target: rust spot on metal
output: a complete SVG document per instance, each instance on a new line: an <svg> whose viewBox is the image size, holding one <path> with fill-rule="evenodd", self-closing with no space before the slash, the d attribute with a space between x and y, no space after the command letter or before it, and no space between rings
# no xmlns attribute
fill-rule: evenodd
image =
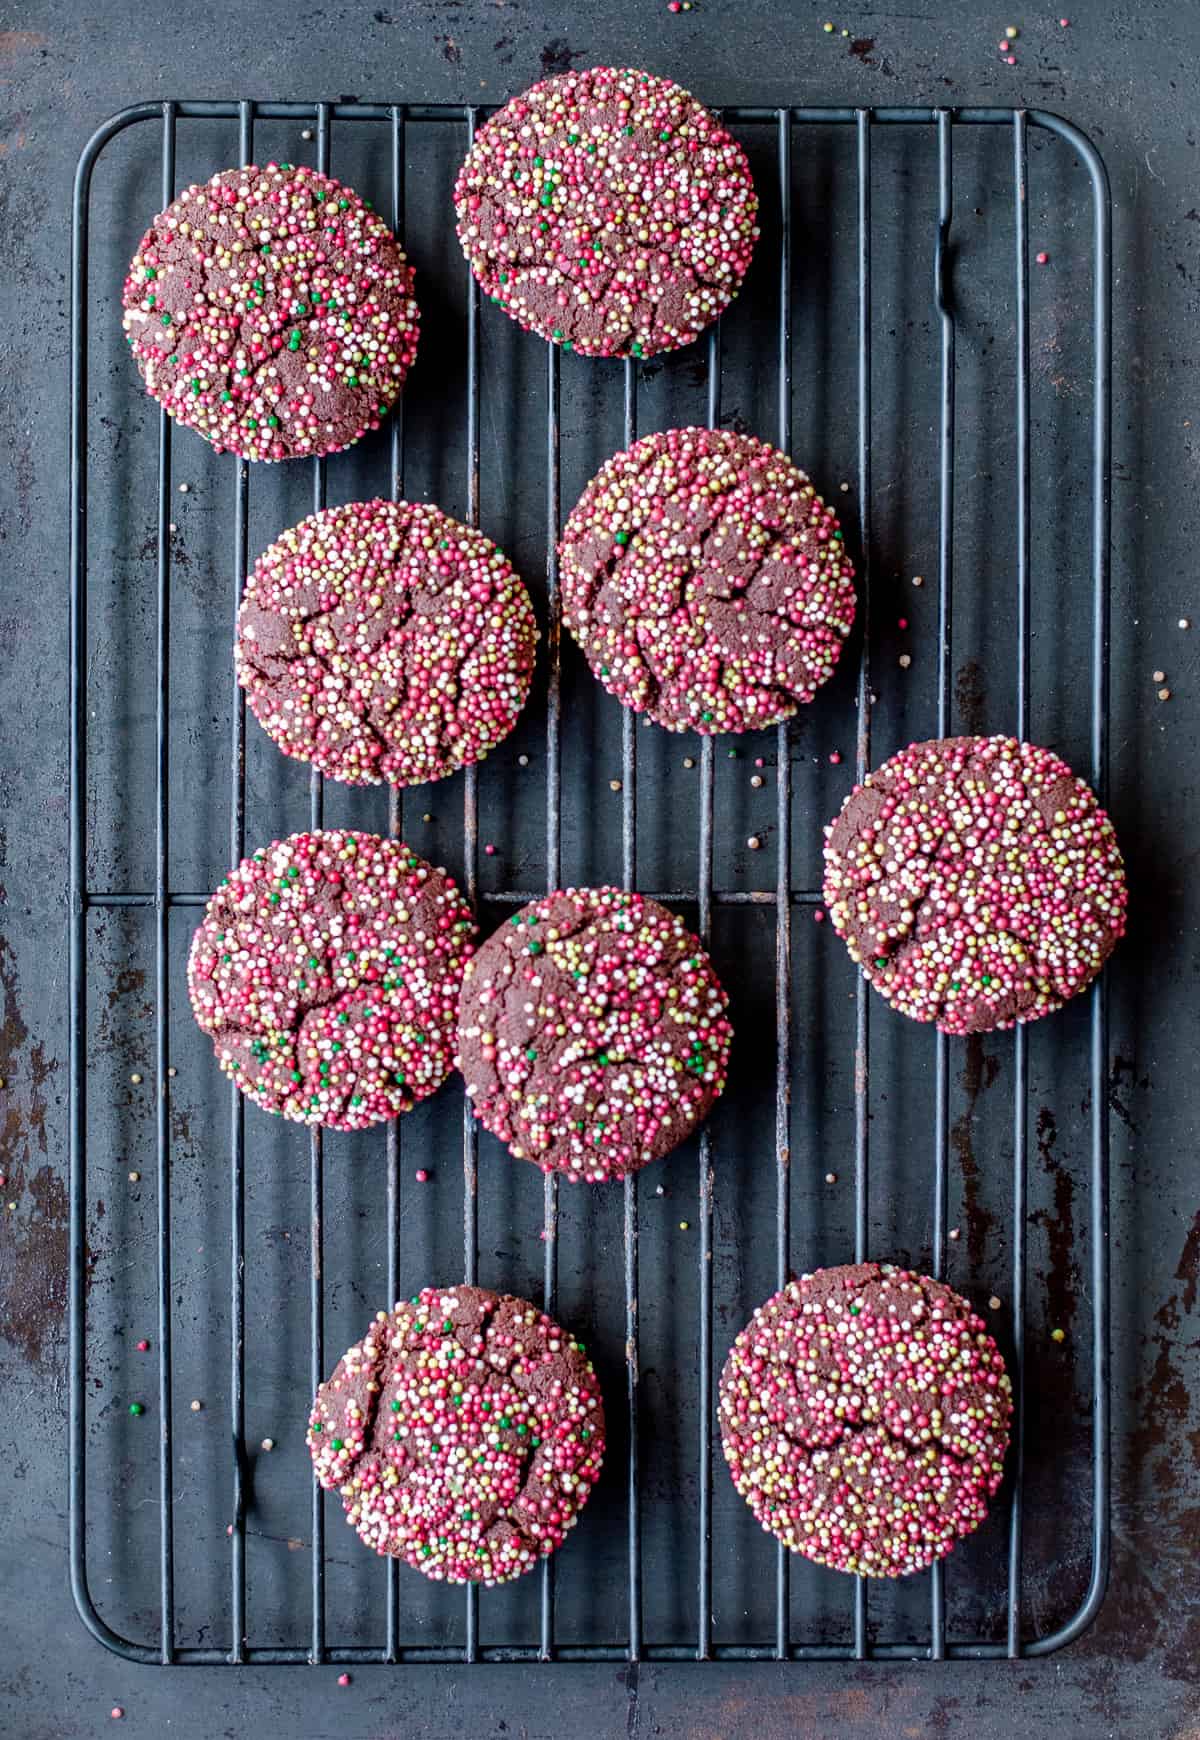
<svg viewBox="0 0 1200 1740"><path fill-rule="evenodd" d="M1197 1298L1197 1287L1200 1280L1200 1210L1198 1210L1185 1241L1176 1272L1174 1277L1184 1283L1182 1299L1183 1309L1188 1313L1194 1309Z"/></svg>
<svg viewBox="0 0 1200 1740"><path fill-rule="evenodd" d="M955 679L955 697L957 708L962 720L964 732L974 735L985 733L987 698L983 673L979 664L973 660L968 660L960 667Z"/></svg>
<svg viewBox="0 0 1200 1740"><path fill-rule="evenodd" d="M1050 1267L1044 1277L1049 1321L1059 1327L1069 1329L1077 1313L1079 1279L1073 1214L1074 1182L1070 1174L1059 1165L1054 1153L1057 1136L1057 1125L1052 1110L1044 1105L1038 1112L1036 1128L1038 1153L1045 1171L1054 1181L1054 1213L1040 1208L1030 1214L1030 1220L1046 1232Z"/></svg>
<svg viewBox="0 0 1200 1740"><path fill-rule="evenodd" d="M967 1242L971 1268L977 1270L981 1268L996 1224L996 1216L983 1206L980 1199L980 1171L973 1147L974 1124L979 1096L992 1085L999 1071L999 1058L984 1054L982 1035L974 1034L966 1039L962 1083L968 1100L963 1111L951 1128L950 1140L959 1162L963 1180L963 1209L967 1227Z"/></svg>

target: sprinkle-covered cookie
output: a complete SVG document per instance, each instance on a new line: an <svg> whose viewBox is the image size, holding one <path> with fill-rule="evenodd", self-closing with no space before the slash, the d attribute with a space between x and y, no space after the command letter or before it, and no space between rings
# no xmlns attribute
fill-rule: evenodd
<svg viewBox="0 0 1200 1740"><path fill-rule="evenodd" d="M324 831L296 834L245 859L218 888L192 941L188 965L188 988L198 1024L212 1037L219 1065L251 1100L294 1121L340 1129L358 1129L408 1110L439 1087L452 1063L454 1014L474 932L471 912L448 873L425 862L402 843L364 833Z"/></svg>
<svg viewBox="0 0 1200 1740"><path fill-rule="evenodd" d="M256 461L320 455L343 449L377 426L398 396L416 354L418 323L412 271L399 244L381 218L351 189L307 167L272 163L224 171L182 192L148 229L129 268L123 291L124 329L148 391L175 419L200 433L216 447Z"/></svg>
<svg viewBox="0 0 1200 1740"><path fill-rule="evenodd" d="M505 557L483 534L458 523L433 506L380 500L325 509L286 532L261 556L247 584L238 619L236 658L238 676L258 720L285 753L314 763L328 776L349 782L404 785L432 780L480 760L511 730L528 695L538 633L528 593Z"/></svg>
<svg viewBox="0 0 1200 1740"><path fill-rule="evenodd" d="M1124 931L1127 896L1122 858L1111 822L1088 786L1047 749L1001 736L955 738L912 744L890 759L849 794L837 819L826 830L824 897L832 922L870 982L903 1013L955 1035L1005 1028L1051 1013L1093 981Z"/></svg>
<svg viewBox="0 0 1200 1740"><path fill-rule="evenodd" d="M619 1179L669 1152L702 1121L723 1089L732 1030L725 1016L727 999L706 952L675 914L643 895L602 888L557 891L523 908L490 937L467 968L460 1007L457 1061L478 1118L516 1156L577 1181Z"/></svg>
<svg viewBox="0 0 1200 1740"><path fill-rule="evenodd" d="M633 69L596 67L547 78L507 104L481 128L456 180L457 230L472 270L486 293L524 327L587 356L648 356L691 342L735 297L757 241L757 201L746 157L737 142L697 100L671 81Z"/></svg>
<svg viewBox="0 0 1200 1740"><path fill-rule="evenodd" d="M765 1529L794 1551L832 1568L872 1577L897 1577L926 1568L982 1522L1002 1477L1012 1409L1010 1384L1000 1352L969 1304L942 1283L884 1264L865 1263L820 1270L799 1278L760 1307L732 1345L719 1385L719 1421L724 1451L735 1485Z"/></svg>
<svg viewBox="0 0 1200 1740"><path fill-rule="evenodd" d="M670 730L709 734L756 729L788 719L829 677L854 620L853 573L836 516L790 459L764 442L730 432L687 427L645 437L607 462L586 489L567 521L560 547L563 617L603 686L625 704Z"/></svg>
<svg viewBox="0 0 1200 1740"><path fill-rule="evenodd" d="M365 1338L345 1355L313 1401L307 1439L319 1484L340 1493L349 1522L374 1551L400 1558L439 1582L497 1584L518 1577L559 1547L576 1522L599 1473L605 1451L604 1411L598 1380L581 1344L527 1301L464 1285L446 1289L430 1288L376 1317Z"/></svg>

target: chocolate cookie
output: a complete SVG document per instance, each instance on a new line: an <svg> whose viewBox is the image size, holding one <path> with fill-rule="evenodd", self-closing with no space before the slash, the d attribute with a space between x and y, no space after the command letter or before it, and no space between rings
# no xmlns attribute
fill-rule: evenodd
<svg viewBox="0 0 1200 1740"><path fill-rule="evenodd" d="M261 724L285 753L315 763L326 775L355 784L410 784L435 779L480 760L511 730L528 694L538 631L526 589L501 552L481 532L461 525L433 506L376 500L319 511L288 531L262 555L249 579L238 619L236 658L238 677Z"/></svg>
<svg viewBox="0 0 1200 1740"><path fill-rule="evenodd" d="M416 353L418 318L411 267L387 226L354 191L309 168L270 163L224 171L183 191L147 231L132 261L123 289L124 330L148 390L175 420L196 430L216 447L256 461L320 455L347 447L377 425L398 396Z"/></svg>
<svg viewBox="0 0 1200 1740"><path fill-rule="evenodd" d="M364 1339L347 1353L314 1399L307 1439L318 1481L326 1490L339 1490L349 1522L375 1552L398 1557L437 1581L493 1585L511 1580L557 1549L576 1522L598 1476L604 1455L604 1414L599 1385L582 1345L527 1301L464 1285L446 1289L428 1288L388 1313L380 1311Z"/></svg>
<svg viewBox="0 0 1200 1740"><path fill-rule="evenodd" d="M1009 1027L1053 1012L1092 981L1123 933L1127 898L1122 858L1111 822L1088 786L1050 751L998 735L954 738L910 745L855 787L826 833L824 895L833 924L871 983L903 1013L955 1035Z"/></svg>
<svg viewBox="0 0 1200 1740"><path fill-rule="evenodd" d="M713 321L737 293L757 240L757 201L746 157L737 142L697 100L672 82L637 70L596 67L547 78L507 104L481 128L456 180L459 237L472 270L486 293L524 327L587 356L647 356L688 343Z"/></svg>
<svg viewBox="0 0 1200 1740"><path fill-rule="evenodd" d="M512 916L482 947L466 971L460 1007L457 1061L478 1119L516 1155L577 1181L618 1179L669 1152L703 1120L723 1088L732 1029L725 1017L727 999L706 952L677 916L643 895L602 888L554 892Z"/></svg>
<svg viewBox="0 0 1200 1740"><path fill-rule="evenodd" d="M836 516L787 456L759 440L730 432L687 427L645 437L607 462L586 489L567 521L560 546L563 616L601 683L623 703L673 731L694 730L706 734L756 729L788 719L830 675L855 616L853 573Z"/></svg>
<svg viewBox="0 0 1200 1740"><path fill-rule="evenodd" d="M439 1088L451 1065L454 1015L474 928L470 911L449 874L426 863L402 843L362 833L327 831L294 835L244 860L215 892L191 944L187 982L197 1022L212 1037L219 1066L257 1104L292 1120L339 1129L358 1129L407 1110Z"/></svg>
<svg viewBox="0 0 1200 1740"><path fill-rule="evenodd" d="M820 1270L794 1281L756 1310L730 1351L719 1385L719 1420L724 1451L735 1485L764 1529L810 1560L864 1576L897 1577L926 1568L982 1522L1002 1477L1012 1409L1011 1386L995 1343L967 1302L941 1283L886 1264L865 1263Z"/></svg>

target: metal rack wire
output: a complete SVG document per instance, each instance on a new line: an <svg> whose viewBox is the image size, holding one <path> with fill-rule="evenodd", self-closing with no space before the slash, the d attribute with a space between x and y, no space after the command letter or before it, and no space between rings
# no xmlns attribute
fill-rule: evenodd
<svg viewBox="0 0 1200 1740"><path fill-rule="evenodd" d="M89 888L85 872L87 508L88 507L88 274L91 177L104 147L132 124L156 123L161 131L162 204L174 198L176 130L180 120L235 121L241 162L253 161L256 120L300 121L315 128L317 168L328 169L334 125L370 125L389 139L393 228L403 234L405 130L414 125L458 125L468 142L485 110L473 106L370 105L360 103L144 102L108 120L88 142L79 161L73 204L70 605L70 1559L75 1604L89 1630L109 1648L132 1661L219 1664L486 1660L933 1659L1050 1654L1082 1633L1101 1606L1109 1568L1108 1100L1105 992L1102 980L1090 994L1091 1582L1079 1611L1051 1635L1027 1636L1021 1623L1027 1031L1014 1034L1012 1332L1016 1410L1004 1642L946 1638L945 1578L940 1564L929 1576L929 1645L869 1642L868 1591L864 1579L852 1583L852 1641L845 1646L794 1642L789 1628L789 1555L779 1546L775 1568L774 1638L761 1644L723 1645L712 1636L713 1138L706 1129L699 1142L699 1438L695 1552L699 1623L692 1647L646 1641L642 1620L643 1553L639 1470L639 1189L636 1175L625 1179L623 1201L626 1395L628 1413L626 1644L556 1644L551 1559L541 1565L539 1642L527 1646L490 1646L480 1641L479 1593L467 1589L463 1648L408 1644L403 1638L397 1562L386 1565L386 1642L381 1650L329 1641L325 1599L325 1543L321 1494L314 1485L311 1546L311 1638L309 1648L254 1647L247 1642L245 1461L245 1101L231 1089L230 1164L232 1526L228 1647L181 1647L175 1641L167 926L171 908L202 906L208 895L170 888L168 864L171 423L159 412L154 887L140 891ZM87 1160L85 926L89 909L148 908L154 914L160 1558L158 1644L133 1642L113 1631L99 1614L87 1582L85 1393ZM1013 143L1016 327L1017 650L1014 726L1025 737L1029 719L1030 391L1027 166L1030 128L1043 129L1068 142L1089 173L1092 195L1091 781L1103 797L1107 771L1111 349L1109 195L1103 160L1071 123L1039 110L880 108L729 108L730 124L760 124L776 129L781 246L777 327L778 444L791 447L791 164L797 130L813 124L854 129L857 165L857 340L860 607L866 630L858 675L857 775L870 766L871 684L871 139L880 125L930 128L937 140L938 196L933 299L940 319L938 734L949 732L955 486L955 313L946 280L953 214L953 145L957 128L1007 128ZM793 888L789 725L777 727L775 887L771 891L724 890L713 887L714 740L702 739L697 884L657 897L696 903L702 939L708 943L714 906L762 903L775 909L776 1090L776 1281L783 1286L790 1270L791 918L793 905L816 905L819 891ZM559 601L556 543L560 525L560 352L546 347L546 591L549 605L545 874L557 886L561 863ZM855 1022L854 1248L859 1261L868 1254L870 995L859 979ZM944 1036L935 1038L933 1272L940 1275L946 1259L949 1060ZM323 1196L322 1132L311 1132L310 1340L313 1389L323 1378ZM470 524L479 524L479 288L468 275L466 469ZM245 856L245 702L235 683L230 748L229 862ZM622 883L636 886L637 868L635 718L622 715ZM478 1254L477 1124L463 1105L463 1275L475 1280ZM398 1286L402 1130L398 1120L386 1132L388 1297ZM248 568L249 463L233 461L234 611ZM467 897L478 902L478 790L474 769L463 780L463 838ZM547 1176L544 1193L544 1307L553 1313L557 1283L557 1179ZM707 422L720 419L721 334L718 323L707 338ZM405 490L404 428L401 402L391 420L391 493ZM637 438L637 365L624 367L624 440ZM325 504L325 461L311 466L313 508ZM319 827L324 794L315 770L310 785L311 825ZM484 898L503 905L534 899L537 890L506 890ZM402 831L402 794L390 793L389 829Z"/></svg>

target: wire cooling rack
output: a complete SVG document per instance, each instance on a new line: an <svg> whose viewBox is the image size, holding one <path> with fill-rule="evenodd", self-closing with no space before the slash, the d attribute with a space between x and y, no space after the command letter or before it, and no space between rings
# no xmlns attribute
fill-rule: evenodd
<svg viewBox="0 0 1200 1740"><path fill-rule="evenodd" d="M177 193L176 148L179 128L217 122L236 125L239 163L255 160L255 132L271 121L304 124L318 168L329 169L334 136L369 128L376 150L391 153L391 226L405 234L405 146L419 130L451 128L464 148L488 110L477 107L338 103L152 102L129 108L105 123L89 141L77 166L73 213L70 492L70 1563L76 1605L89 1630L132 1661L176 1663L930 1658L1047 1655L1079 1636L1103 1601L1109 1562L1108 1160L1105 989L1093 988L1089 1016L1087 1335L1079 1345L1091 1445L1085 1491L1091 1534L1083 1603L1051 1631L1032 1625L1024 1586L1028 1030L1012 1034L1011 1363L1017 1406L1008 1491L1003 1605L992 1635L948 1636L946 1575L931 1570L924 1638L879 1636L870 1621L868 1584L846 1581L847 1631L831 1641L796 1621L791 1585L797 1565L781 1547L775 1553L770 1617L760 1635L728 1643L714 1632L714 1137L700 1136L695 1190L697 1424L691 1537L675 1543L696 1584L691 1638L662 1640L646 1633L639 1228L645 1225L644 1176L623 1182L624 1397L607 1387L610 1416L625 1412L623 1581L596 1640L556 1636L555 1563L540 1565L535 1637L516 1643L492 1642L482 1621L489 1595L465 1591L462 1633L449 1642L414 1637L406 1618L411 1575L392 1563L380 1568L384 1637L376 1645L345 1636L328 1597L323 1495L314 1486L311 1513L309 1635L290 1644L254 1643L247 1602L246 1545L253 1503L246 1448L246 1131L244 1100L232 1090L228 1111L228 1596L213 1619L214 1642L180 1642L178 1621L168 917L201 906L207 890L173 887L168 846L178 798L171 784L170 709L173 429L158 413L152 887L89 885L87 658L89 459L89 221L94 169L113 138L132 128L156 129L161 142L161 204ZM758 430L786 451L792 445L793 223L790 170L797 141L815 126L853 136L859 611L865 625L857 679L857 776L871 765L872 548L872 147L881 129L911 128L936 149L936 213L925 213L941 366L934 432L940 516L937 536L937 734L952 730L951 627L954 600L956 305L951 290L954 142L975 128L1008 135L1014 250L1015 704L1004 723L1029 735L1031 549L1029 150L1032 133L1057 135L1090 177L1090 779L1103 797L1107 759L1110 474L1110 216L1105 166L1088 140L1069 122L1039 111L928 108L742 108L723 111L727 123L773 135L777 183L759 181L764 213L777 201L777 316L773 347L778 421ZM116 909L142 909L153 923L157 1371L157 1637L134 1642L102 1618L89 1576L88 915ZM657 890L657 898L688 904L708 942L716 909L755 904L774 915L775 1093L775 1284L788 1280L792 1246L791 1088L799 1064L793 1040L793 911L819 905L819 890L793 886L791 725L776 731L774 888L734 889L714 886L714 766L711 738L699 743L699 816L695 885ZM559 601L555 543L560 521L560 367L553 345L545 353L545 598L548 606L548 693L545 713L545 882L558 885L562 868ZM869 1250L871 1000L861 976L854 992L853 1256ZM320 1129L309 1146L308 1374L296 1374L307 1397L325 1376L325 1157ZM945 1037L927 1037L933 1055L932 1273L946 1270L950 1061ZM480 521L480 292L466 286L466 517ZM241 860L246 844L246 711L235 689L228 745L228 862ZM625 887L638 882L636 719L621 713L621 867ZM478 1127L464 1106L462 1144L462 1276L475 1281L479 1256ZM234 617L248 568L250 465L228 458ZM388 1300L400 1282L401 1128L385 1140ZM479 903L479 779L469 768L462 780L462 848L467 894ZM559 1293L558 1180L544 1180L544 1300L552 1313ZM707 338L705 393L709 426L722 418L722 329ZM623 430L626 444L637 438L639 378L634 362L623 365ZM399 409L390 422L390 484L395 497L405 486L405 436ZM515 905L535 896L533 887L484 891L481 905ZM311 463L312 508L326 502L327 462ZM314 770L309 791L309 822L320 827L324 789ZM399 831L400 799L391 793L390 826Z"/></svg>

